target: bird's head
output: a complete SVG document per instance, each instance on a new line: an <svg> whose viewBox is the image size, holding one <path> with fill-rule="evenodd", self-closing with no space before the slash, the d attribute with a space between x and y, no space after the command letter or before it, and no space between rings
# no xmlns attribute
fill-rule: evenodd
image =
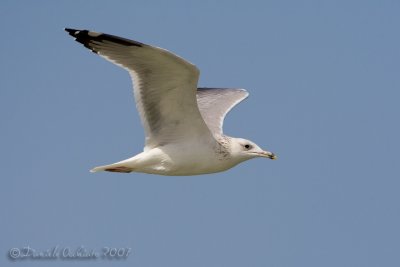
<svg viewBox="0 0 400 267"><path fill-rule="evenodd" d="M277 158L274 153L261 149L258 145L251 141L245 139L239 138L233 138L232 137L230 146L231 150L231 154L236 158L241 159L241 162L242 161L257 157L263 157L275 160Z"/></svg>

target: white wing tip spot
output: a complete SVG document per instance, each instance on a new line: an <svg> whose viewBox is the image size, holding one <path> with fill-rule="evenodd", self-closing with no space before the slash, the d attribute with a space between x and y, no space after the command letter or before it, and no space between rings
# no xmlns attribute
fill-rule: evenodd
<svg viewBox="0 0 400 267"><path fill-rule="evenodd" d="M89 30L88 35L91 37L97 37L103 33L96 32L90 31Z"/></svg>

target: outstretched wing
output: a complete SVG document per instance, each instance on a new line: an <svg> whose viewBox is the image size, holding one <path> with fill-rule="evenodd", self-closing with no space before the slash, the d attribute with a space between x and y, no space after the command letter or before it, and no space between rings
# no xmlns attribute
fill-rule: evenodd
<svg viewBox="0 0 400 267"><path fill-rule="evenodd" d="M223 122L226 115L232 108L243 100L249 96L248 92L243 89L221 88L198 88L197 93L197 100L200 111L202 116L208 127L214 135L223 135Z"/></svg>
<svg viewBox="0 0 400 267"><path fill-rule="evenodd" d="M201 116L196 100L196 95L199 70L192 64L166 50L116 36L84 30L65 29L71 36L95 53L127 70L132 77L136 104L145 130L146 142L146 149L166 144L177 140L207 138L214 138Z"/></svg>

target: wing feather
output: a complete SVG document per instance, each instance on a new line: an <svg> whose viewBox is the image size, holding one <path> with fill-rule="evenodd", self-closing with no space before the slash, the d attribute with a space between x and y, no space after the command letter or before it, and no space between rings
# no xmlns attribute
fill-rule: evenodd
<svg viewBox="0 0 400 267"><path fill-rule="evenodd" d="M223 125L224 119L226 115L232 108L249 96L247 91L243 89L225 88L198 88L197 95L197 100L200 111L202 116L208 127L214 135L218 136L223 134Z"/></svg>
<svg viewBox="0 0 400 267"><path fill-rule="evenodd" d="M212 134L208 128L200 113L196 99L197 84L199 76L199 70L192 64L166 50L116 36L84 30L65 29L71 36L95 53L127 70L131 76L133 82L135 101L145 130L146 140L146 149L162 145L177 140L207 138L213 138Z"/></svg>

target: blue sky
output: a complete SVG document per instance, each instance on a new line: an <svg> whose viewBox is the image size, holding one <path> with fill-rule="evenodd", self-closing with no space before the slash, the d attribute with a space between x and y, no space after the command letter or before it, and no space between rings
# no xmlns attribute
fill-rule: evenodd
<svg viewBox="0 0 400 267"><path fill-rule="evenodd" d="M0 107L0 155L2 171L0 237L0 266L194 266L364 266L399 266L400 232L399 158L400 38L398 33L400 4L396 1L80 1L3 1L0 5L1 52ZM165 48L196 64L201 70L200 87L246 87L251 96L231 112L225 122L225 134L247 138L278 155L278 161L258 159L246 162L224 173L189 177L172 177L138 174L88 173L89 168L127 158L141 151L143 144L143 131L134 105L129 76L126 72L84 49L63 31L64 26L87 29L118 35ZM7 257L9 249L29 246L40 251L56 247L75 249L80 246L100 251L105 247L133 249L125 260L19 260L12 262Z"/></svg>

